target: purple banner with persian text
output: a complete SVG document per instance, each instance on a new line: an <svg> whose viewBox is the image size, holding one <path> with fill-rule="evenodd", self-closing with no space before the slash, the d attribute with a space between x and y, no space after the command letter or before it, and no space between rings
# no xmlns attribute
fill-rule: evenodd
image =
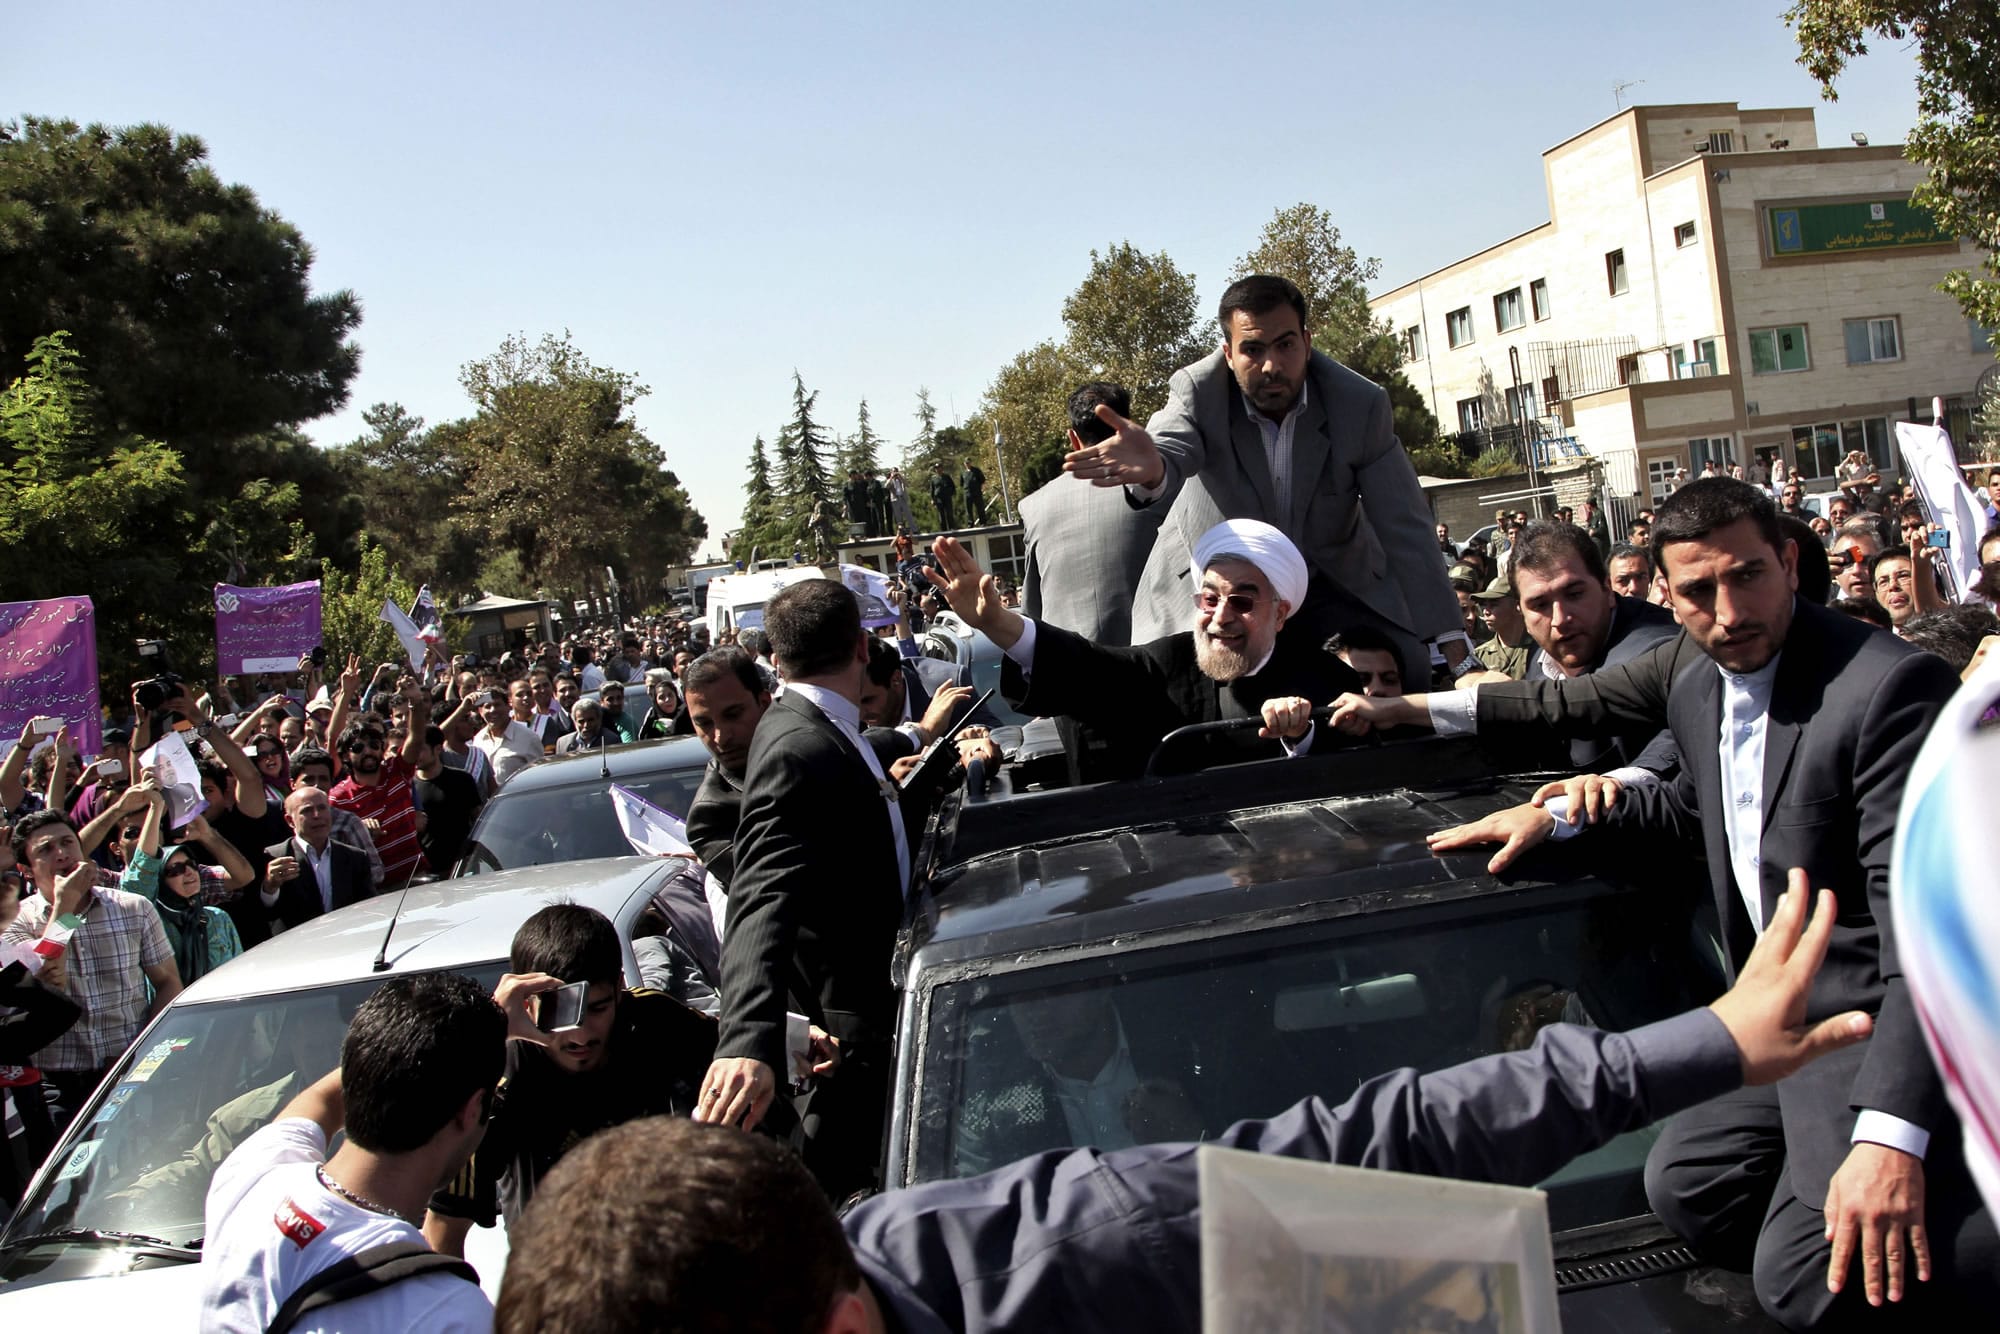
<svg viewBox="0 0 2000 1334"><path fill-rule="evenodd" d="M223 675L296 672L299 659L321 643L321 584L316 580L278 587L237 587L224 584L214 585L218 670Z"/></svg>
<svg viewBox="0 0 2000 1334"><path fill-rule="evenodd" d="M0 737L12 741L35 716L58 717L66 722L81 754L94 755L101 749L101 721L93 602L86 596L0 604Z"/></svg>

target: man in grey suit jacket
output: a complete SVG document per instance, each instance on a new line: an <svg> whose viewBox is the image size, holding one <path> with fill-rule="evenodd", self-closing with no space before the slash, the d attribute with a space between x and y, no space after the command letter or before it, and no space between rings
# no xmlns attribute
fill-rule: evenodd
<svg viewBox="0 0 2000 1334"><path fill-rule="evenodd" d="M1675 780L1622 792L1610 823L1704 849L1727 963L1740 969L1793 867L1838 895L1840 919L1808 1013L1860 1008L1878 1014L1875 1040L1769 1090L1733 1095L1672 1122L1649 1155L1647 1191L1656 1211L1711 1262L1751 1272L1765 1309L1793 1329L1859 1319L1862 1285L1850 1283L1850 1257L1859 1245L1868 1299L1902 1299L1925 1328L1953 1328L1958 1312L2000 1302L2000 1241L1967 1176L1956 1130L1900 971L1889 922L1889 865L1902 789L1918 747L1957 680L1945 664L1861 623L1796 597L1795 552L1765 492L1719 476L1688 484L1660 508L1655 543L1683 633L1627 664L1572 680L1479 686L1476 691L1392 701L1342 697L1333 723L1429 723L1443 730L1555 729L1568 737L1667 720L1683 755ZM1574 827L1531 805L1431 837L1434 850L1503 841L1490 867L1498 872L1525 848ZM1929 1273L1930 1282L1905 1282L1909 1271Z"/></svg>
<svg viewBox="0 0 2000 1334"><path fill-rule="evenodd" d="M1231 285L1219 304L1225 347L1171 377L1168 402L1143 429L1105 408L1097 414L1116 430L1108 441L1070 454L1065 469L1102 486L1126 486L1135 506L1169 505L1134 602L1133 640L1143 643L1177 631L1192 597L1188 561L1196 539L1225 518L1258 518L1284 531L1302 550L1313 576L1304 629L1321 637L1365 623L1395 639L1408 682L1429 680L1431 660L1423 642L1435 640L1455 670L1470 656L1460 613L1436 551L1435 522L1408 457L1392 433L1392 412L1385 390L1312 349L1305 297L1286 279L1255 274Z"/></svg>
<svg viewBox="0 0 2000 1334"><path fill-rule="evenodd" d="M1075 632L1091 642L1113 646L1131 645L1133 601L1167 507L1158 503L1134 511L1119 493L1086 485L1063 474L1022 499L1018 508L1023 525L1026 565L1022 586L1022 611L1028 617ZM1068 401L1071 450L1098 444L1114 433L1094 411L1101 403L1123 418L1131 411L1128 390L1110 382L1094 381L1075 389ZM1186 608L1177 613L1184 623Z"/></svg>
<svg viewBox="0 0 2000 1334"><path fill-rule="evenodd" d="M1192 1331L1201 1327L1201 1203L1198 1144L1172 1143L1036 1154L984 1176L927 1183L865 1199L838 1221L788 1152L766 1140L663 1117L608 1130L564 1156L513 1233L495 1328L750 1327L821 1331L1100 1330ZM1338 1107L1310 1097L1271 1119L1238 1122L1214 1142L1228 1148L1385 1170L1531 1185L1579 1153L1740 1084L1766 1084L1868 1032L1860 1015L1803 1025L1806 992L1828 938L1832 905L1824 896L1804 937L1805 893L1788 894L1734 991L1713 1006L1621 1035L1555 1023L1541 1030L1530 1050L1492 1055L1427 1075L1405 1068L1367 1081ZM615 1217L672 1218L673 1227L616 1227ZM744 1284L744 1273L788 1275L787 1283Z"/></svg>

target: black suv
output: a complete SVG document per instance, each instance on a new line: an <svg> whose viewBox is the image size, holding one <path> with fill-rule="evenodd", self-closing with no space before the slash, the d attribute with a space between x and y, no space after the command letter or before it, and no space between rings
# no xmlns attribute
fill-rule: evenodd
<svg viewBox="0 0 2000 1334"><path fill-rule="evenodd" d="M1529 1043L1541 1025L1559 1020L1625 1030L1710 1000L1721 988L1720 951L1695 916L1706 885L1677 866L1634 877L1595 839L1543 848L1502 881L1485 872L1485 856L1433 856L1423 836L1527 799L1539 779L1495 774L1475 740L1394 743L1127 783L1016 796L967 792L944 807L926 836L929 883L896 954L903 1001L885 1179L892 1186L979 1172L1034 1152L1077 1145L1202 1139L1243 1118L1273 1115L1310 1093L1337 1104L1362 1080L1403 1065L1429 1070ZM1585 1154L1546 1182L1565 1330L1769 1329L1746 1279L1701 1267L1648 1210L1641 1183L1650 1129ZM1131 1066L1122 1105L1093 1108L1057 1079L1114 1051Z"/></svg>

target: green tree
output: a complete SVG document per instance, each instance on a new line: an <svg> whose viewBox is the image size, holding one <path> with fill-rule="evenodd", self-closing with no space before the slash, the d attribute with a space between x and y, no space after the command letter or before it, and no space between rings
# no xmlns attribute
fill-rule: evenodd
<svg viewBox="0 0 2000 1334"><path fill-rule="evenodd" d="M1008 477L1017 501L1059 473L1067 447L1069 393L1089 377L1064 347L1045 340L1004 365L987 389L980 408L981 426L997 428L1002 438ZM982 430L980 438L990 438L990 430Z"/></svg>
<svg viewBox="0 0 2000 1334"><path fill-rule="evenodd" d="M358 560L352 573L331 565L322 572L322 638L330 663L342 664L349 653L358 654L364 665L364 678L374 664L408 660L392 626L380 619L385 601L393 600L406 610L414 601L417 589L393 569L387 550L363 534L358 540Z"/></svg>
<svg viewBox="0 0 2000 1334"><path fill-rule="evenodd" d="M1117 381L1131 392L1135 417L1142 421L1166 402L1168 381L1175 370L1198 359L1205 351L1196 333L1196 297L1194 275L1182 273L1165 252L1148 256L1128 242L1119 242L1102 255L1092 250L1090 271L1062 306L1066 353L1092 377Z"/></svg>
<svg viewBox="0 0 2000 1334"><path fill-rule="evenodd" d="M742 515L742 523L730 551L732 557L750 561L753 550L762 558L790 541L780 500L774 488L764 440L760 435L754 441Z"/></svg>
<svg viewBox="0 0 2000 1334"><path fill-rule="evenodd" d="M452 505L467 484L469 470L464 423L450 423L433 430L398 403L376 403L363 412L365 434L331 452L345 492L359 509L359 521L374 541L386 547L395 566L430 586L439 598L475 591L483 580L476 576L482 561L479 534Z"/></svg>
<svg viewBox="0 0 2000 1334"><path fill-rule="evenodd" d="M1343 363L1382 327L1370 310L1366 286L1379 276L1379 259L1361 257L1344 242L1328 211L1316 205L1303 202L1276 211L1264 228L1256 245L1238 261L1231 275L1232 281L1258 272L1290 279L1305 296L1315 345Z"/></svg>
<svg viewBox="0 0 2000 1334"><path fill-rule="evenodd" d="M790 525L790 537L803 544L808 555L830 560L841 534L840 507L829 483L825 460L834 443L825 428L812 416L819 392L806 390L800 373L794 369L794 413L779 436L780 486Z"/></svg>
<svg viewBox="0 0 2000 1334"><path fill-rule="evenodd" d="M881 466L879 456L882 444L881 437L873 431L868 405L865 399L859 403L857 415L857 431L848 440L841 464L842 475L851 470L858 470L865 474L879 470Z"/></svg>
<svg viewBox="0 0 2000 1334"><path fill-rule="evenodd" d="M1912 201L1929 210L1946 231L1973 240L1984 252L1976 269L1951 273L1939 287L1957 299L1967 316L1986 328L2000 327L2000 12L1990 0L1925 0L1915 3L1886 0L1797 0L1784 16L1800 46L1799 62L1821 83L1823 97L1836 101L1835 82L1853 58L1866 54L1870 37L1901 43L1913 39L1918 65L1918 122L1906 138L1909 159L1929 168L1929 177L1914 192Z"/></svg>
<svg viewBox="0 0 2000 1334"><path fill-rule="evenodd" d="M0 584L10 601L89 594L96 609L106 689L121 694L122 655L136 638L168 638L180 663L195 663L205 650L194 626L206 589L183 580L176 549L162 545L188 518L183 464L178 454L158 443L101 430L81 360L63 332L37 339L25 357L27 370L0 392Z"/></svg>
<svg viewBox="0 0 2000 1334"><path fill-rule="evenodd" d="M546 336L536 344L510 337L494 355L466 364L460 378L477 411L451 428L465 472L465 484L451 502L458 517L485 548L511 549L536 584L599 594L604 566L630 572L619 577L648 584L672 565L684 564L706 530L658 449L629 418L629 409L648 390L627 373L595 365L565 337Z"/></svg>
<svg viewBox="0 0 2000 1334"><path fill-rule="evenodd" d="M183 450L309 420L342 407L360 355L350 336L360 320L360 304L351 292L313 293L308 282L314 254L300 233L242 185L226 184L210 169L202 140L154 124L118 128L31 117L0 129L0 377L18 376L37 337L67 329L95 366L117 370L98 381L97 419L110 431L165 441Z"/></svg>

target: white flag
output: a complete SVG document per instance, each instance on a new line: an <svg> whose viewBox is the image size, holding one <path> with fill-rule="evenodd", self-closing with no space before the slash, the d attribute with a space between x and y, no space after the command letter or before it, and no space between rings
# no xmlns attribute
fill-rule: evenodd
<svg viewBox="0 0 2000 1334"><path fill-rule="evenodd" d="M1946 570L1952 586L1947 592L1953 602L1963 600L1979 576L1978 544L1985 525L1983 508L1963 479L1951 441L1943 428L1899 421L1895 427L1907 477L1926 506L1929 522L1949 534L1950 545L1944 552Z"/></svg>
<svg viewBox="0 0 2000 1334"><path fill-rule="evenodd" d="M620 827L634 850L642 854L660 856L691 855L693 850L687 842L684 822L625 787L613 783L608 789Z"/></svg>
<svg viewBox="0 0 2000 1334"><path fill-rule="evenodd" d="M408 656L413 672L421 673L426 656L426 644L417 626L394 600L387 600L378 619L388 623L393 627Z"/></svg>

